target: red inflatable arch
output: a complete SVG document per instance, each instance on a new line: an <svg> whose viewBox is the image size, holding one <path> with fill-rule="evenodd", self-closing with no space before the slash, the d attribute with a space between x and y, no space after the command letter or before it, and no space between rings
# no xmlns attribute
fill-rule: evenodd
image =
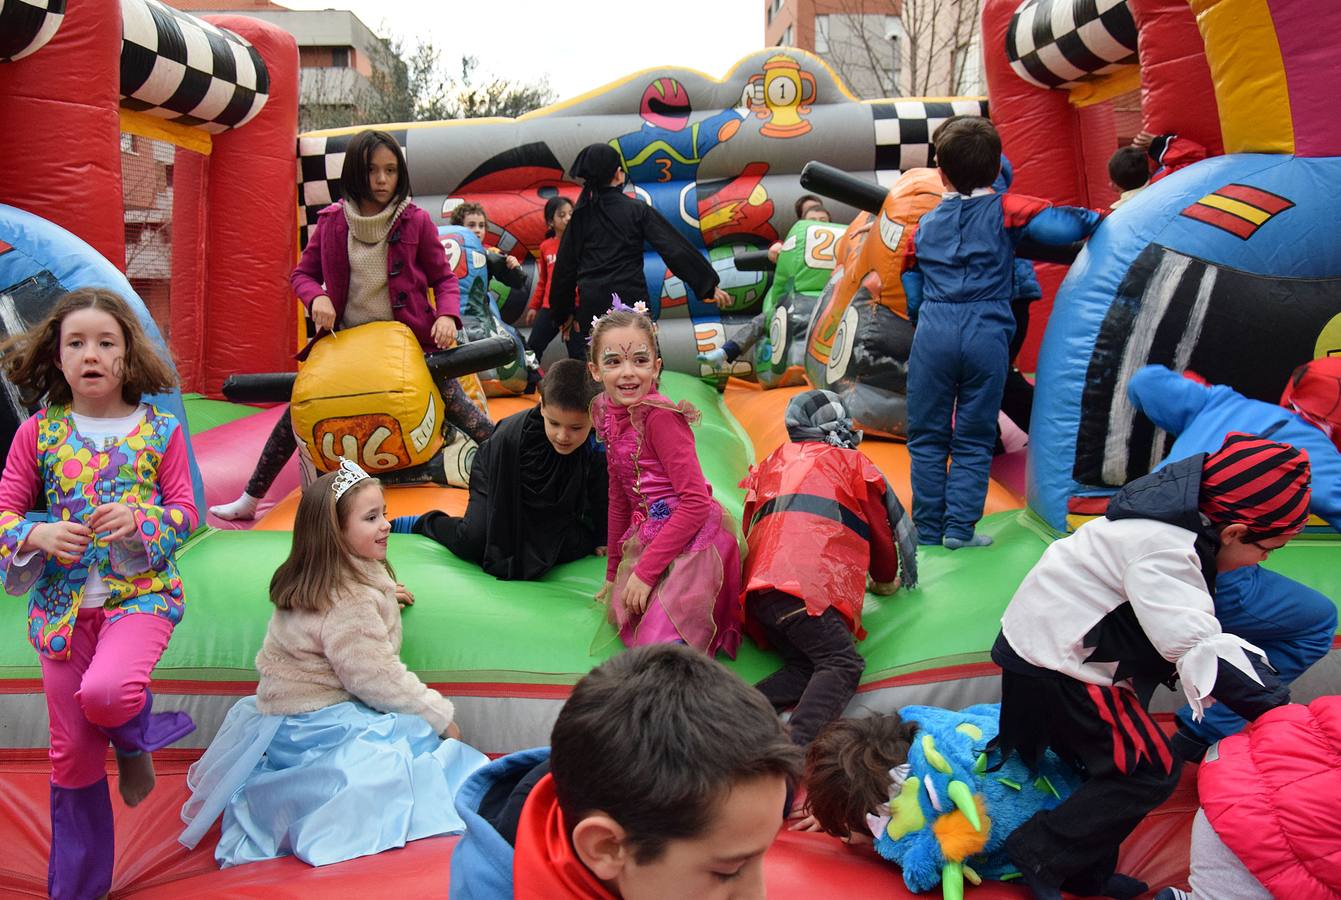
<svg viewBox="0 0 1341 900"><path fill-rule="evenodd" d="M298 57L294 38L274 25L243 17L217 16L202 20L150 0L83 0L71 4L48 42L0 67L0 172L0 200L52 221L86 241L121 269L126 266L125 211L122 204L121 133L126 132L175 143L171 322L165 324L185 389L217 394L224 377L235 370L272 371L290 368L296 314L287 279L295 257L294 165L297 127ZM224 48L220 70L209 72L208 93L196 94L184 83L179 91L162 73L182 68L156 65L175 51L185 54L181 31L210 32L212 49ZM276 309L285 309L286 328L275 328Z"/></svg>

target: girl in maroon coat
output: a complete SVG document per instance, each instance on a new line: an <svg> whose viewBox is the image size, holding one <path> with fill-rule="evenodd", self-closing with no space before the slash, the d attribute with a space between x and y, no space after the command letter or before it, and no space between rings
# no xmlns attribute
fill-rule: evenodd
<svg viewBox="0 0 1341 900"><path fill-rule="evenodd" d="M451 347L461 326L458 286L429 213L409 201L410 185L404 155L395 140L385 132L368 130L355 136L347 149L340 182L345 199L323 209L291 280L295 292L307 308L319 337L336 330L376 321L398 321L410 328L426 353ZM223 519L252 519L260 501L297 446L288 412L275 425L243 495L231 503L210 507L210 511ZM493 422L469 401L454 377L437 380L446 408L446 419L479 443L493 433ZM434 305L427 299L430 286L434 292ZM311 343L298 357L306 358Z"/></svg>

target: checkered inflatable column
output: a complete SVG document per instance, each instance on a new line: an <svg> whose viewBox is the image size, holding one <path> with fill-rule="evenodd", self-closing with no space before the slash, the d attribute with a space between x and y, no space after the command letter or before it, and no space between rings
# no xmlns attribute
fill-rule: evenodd
<svg viewBox="0 0 1341 900"><path fill-rule="evenodd" d="M1137 31L1127 0L1025 0L1014 13L1006 37L1005 49L1012 68L1021 78L1040 87L1053 88L1072 86L1087 78L1105 75L1137 60Z"/></svg>
<svg viewBox="0 0 1341 900"><path fill-rule="evenodd" d="M122 0L123 45L119 72L123 107L217 134L250 121L266 104L270 81L266 65L257 49L237 34L153 0Z"/></svg>
<svg viewBox="0 0 1341 900"><path fill-rule="evenodd" d="M879 183L889 188L902 172L910 168L931 166L930 137L945 120L955 115L988 116L988 103L984 100L966 99L944 100L901 99L871 102L870 107L874 122L876 153L874 169Z"/></svg>
<svg viewBox="0 0 1341 900"><path fill-rule="evenodd" d="M53 37L60 26L65 14L66 0L4 0L0 5L0 62L7 62L21 59L39 50Z"/></svg>
<svg viewBox="0 0 1341 900"><path fill-rule="evenodd" d="M21 42L31 50L35 36L48 35L47 45L17 61L0 63L0 189L0 201L29 211L77 235L118 267L123 266L125 253L119 130L117 68L121 45L119 0L82 0L71 4L55 28L64 0L0 0L0 43L6 46L22 32L30 37Z"/></svg>

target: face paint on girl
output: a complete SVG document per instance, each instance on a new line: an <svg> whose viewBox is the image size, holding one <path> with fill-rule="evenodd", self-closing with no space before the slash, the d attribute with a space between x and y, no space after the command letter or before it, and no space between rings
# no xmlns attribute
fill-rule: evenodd
<svg viewBox="0 0 1341 900"><path fill-rule="evenodd" d="M589 368L594 379L600 382L611 399L625 406L634 405L655 389L662 365L646 332L633 325L608 330L601 335L601 346L596 363L590 363Z"/></svg>

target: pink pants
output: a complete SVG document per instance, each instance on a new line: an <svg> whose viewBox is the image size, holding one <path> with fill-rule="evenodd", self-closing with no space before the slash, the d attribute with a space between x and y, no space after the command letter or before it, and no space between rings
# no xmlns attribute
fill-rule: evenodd
<svg viewBox="0 0 1341 900"><path fill-rule="evenodd" d="M109 625L105 611L101 607L79 610L69 658L60 661L40 656L50 724L50 758L52 765L52 783L62 788L86 787L105 776L105 762L109 739L100 727L112 728L128 721L143 709L151 673L166 647L174 627L167 619L148 613L128 614Z"/></svg>

